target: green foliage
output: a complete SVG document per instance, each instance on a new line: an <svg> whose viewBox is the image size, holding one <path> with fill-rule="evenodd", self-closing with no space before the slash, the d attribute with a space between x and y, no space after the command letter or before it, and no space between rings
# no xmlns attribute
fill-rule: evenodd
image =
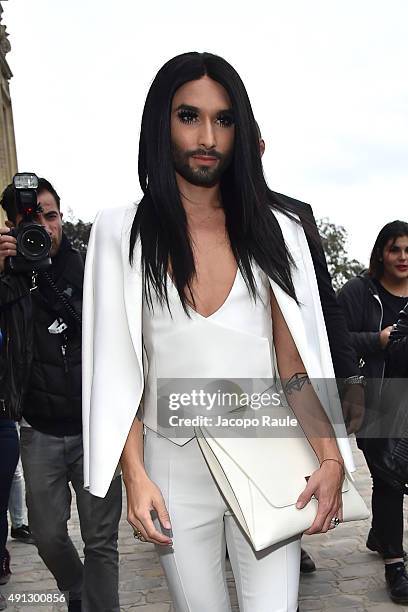
<svg viewBox="0 0 408 612"><path fill-rule="evenodd" d="M74 247L82 253L86 253L91 229L93 223L85 222L80 219L77 220L71 219L68 221L64 221L63 226L63 230Z"/></svg>
<svg viewBox="0 0 408 612"><path fill-rule="evenodd" d="M327 261L329 272L332 278L333 287L336 291L342 287L346 281L360 273L364 269L364 265L356 259L349 259L346 248L347 242L347 232L343 226L339 226L330 222L328 218L318 219L317 223Z"/></svg>

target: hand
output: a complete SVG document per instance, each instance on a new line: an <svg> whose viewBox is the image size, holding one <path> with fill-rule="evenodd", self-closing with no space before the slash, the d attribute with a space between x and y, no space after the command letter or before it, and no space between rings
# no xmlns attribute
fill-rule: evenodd
<svg viewBox="0 0 408 612"><path fill-rule="evenodd" d="M4 272L5 263L5 259L10 256L14 256L17 254L16 247L16 239L9 235L10 229L7 227L0 227L0 272Z"/></svg>
<svg viewBox="0 0 408 612"><path fill-rule="evenodd" d="M314 495L318 501L318 511L314 521L309 529L303 533L310 535L317 533L325 533L330 529L335 528L330 519L338 517L341 521L343 517L342 510L342 501L341 490L344 477L344 472L342 466L336 461L325 461L318 470L311 475L305 488L299 497L297 501L296 507L300 509L306 506ZM341 456L338 461L342 461Z"/></svg>
<svg viewBox="0 0 408 612"><path fill-rule="evenodd" d="M392 330L393 330L393 326L389 326L385 328L380 332L380 339L381 347L384 351L389 341L389 337Z"/></svg>
<svg viewBox="0 0 408 612"><path fill-rule="evenodd" d="M159 488L145 475L136 482L128 483L125 482L127 494L127 520L132 527L140 531L146 541L161 545L172 545L172 541L170 537L166 536L155 528L151 515L152 510L156 512L162 527L167 530L171 530L171 525L166 506Z"/></svg>
<svg viewBox="0 0 408 612"><path fill-rule="evenodd" d="M357 385L345 385L345 390L342 401L342 408L346 429L348 435L359 431L363 423L365 410L365 397L363 385L355 384Z"/></svg>

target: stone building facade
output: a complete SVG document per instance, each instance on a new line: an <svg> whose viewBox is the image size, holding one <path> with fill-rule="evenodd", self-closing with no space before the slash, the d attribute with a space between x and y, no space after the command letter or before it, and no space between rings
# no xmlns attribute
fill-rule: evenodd
<svg viewBox="0 0 408 612"><path fill-rule="evenodd" d="M6 27L2 22L2 17L3 9L0 1L0 194L5 186L10 183L13 176L17 171L17 160L15 139L12 107L9 86L9 82L12 76L12 73L5 57L11 48ZM2 209L0 207L0 226L4 225L4 218Z"/></svg>

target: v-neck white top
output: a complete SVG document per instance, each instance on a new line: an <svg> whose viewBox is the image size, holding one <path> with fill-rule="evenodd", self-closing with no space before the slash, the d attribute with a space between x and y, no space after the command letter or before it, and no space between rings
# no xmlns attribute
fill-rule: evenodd
<svg viewBox="0 0 408 612"><path fill-rule="evenodd" d="M257 292L256 301L250 294L238 267L233 285L226 299L216 312L207 317L202 316L192 308L188 307L189 317L182 306L176 287L168 276L168 294L170 313L166 304L162 306L152 291L153 309L149 307L144 297L143 304L142 331L143 336L145 389L143 398L144 424L157 432L157 379L188 379L192 378L209 379L219 382L237 379L257 379L272 378L274 370L274 358L270 304L270 286L268 278L258 265L253 263L253 271ZM171 439L180 445L186 442L185 438Z"/></svg>

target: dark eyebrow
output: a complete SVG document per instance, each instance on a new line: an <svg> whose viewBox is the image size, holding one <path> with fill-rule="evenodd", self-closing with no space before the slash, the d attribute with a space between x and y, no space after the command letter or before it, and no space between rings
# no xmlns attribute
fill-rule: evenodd
<svg viewBox="0 0 408 612"><path fill-rule="evenodd" d="M54 215L58 215L58 212L56 211L50 211L43 213L44 218L45 217L48 217Z"/></svg>
<svg viewBox="0 0 408 612"><path fill-rule="evenodd" d="M185 104L181 104L174 110L177 111L182 109L185 110L189 110L195 112L199 112L199 108L191 105Z"/></svg>
<svg viewBox="0 0 408 612"><path fill-rule="evenodd" d="M180 104L175 110L174 108L175 111L182 110L187 110L198 113L201 110L197 107L192 105L184 104ZM228 109L223 109L218 111L217 114L229 113L233 112L232 108L226 108Z"/></svg>

